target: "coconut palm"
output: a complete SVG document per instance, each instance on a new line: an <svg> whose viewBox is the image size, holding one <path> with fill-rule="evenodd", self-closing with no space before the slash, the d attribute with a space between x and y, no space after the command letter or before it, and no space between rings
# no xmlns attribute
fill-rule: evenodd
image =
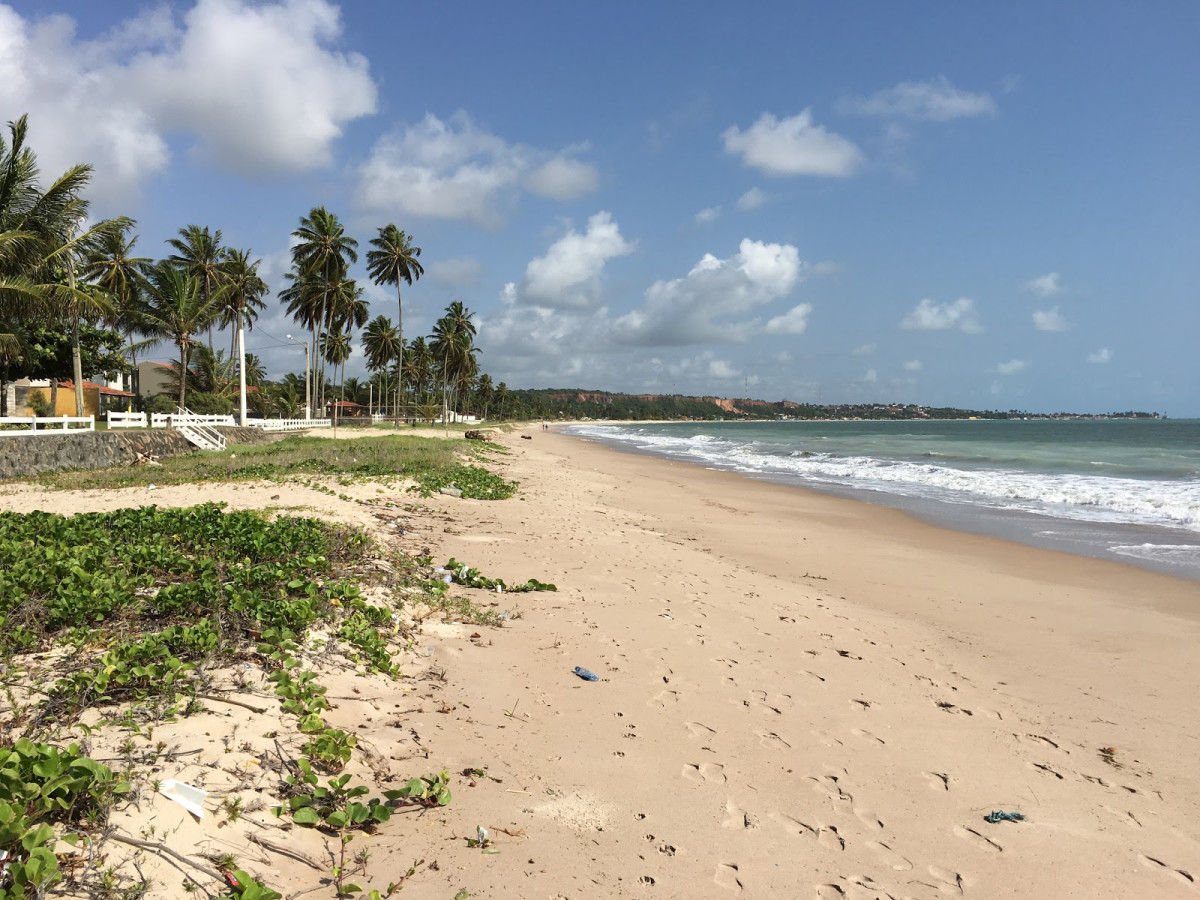
<svg viewBox="0 0 1200 900"><path fill-rule="evenodd" d="M494 396L494 388L491 376L486 373L480 375L476 384L476 394L479 401L482 405L483 413L483 419L487 418L489 405Z"/></svg>
<svg viewBox="0 0 1200 900"><path fill-rule="evenodd" d="M198 279L201 285L201 295L207 303L221 285L223 276L222 267L223 251L221 247L222 231L211 232L207 226L189 225L179 230L179 237L168 239L167 244L177 251L168 258L171 262ZM211 321L208 326L208 348L213 349L213 330Z"/></svg>
<svg viewBox="0 0 1200 900"><path fill-rule="evenodd" d="M135 383L131 389L137 391L136 380L137 353L149 342L136 342L133 335L141 333L141 316L144 304L145 276L151 262L150 258L133 255L137 237L126 230L105 233L88 251L84 278L109 294L113 312L107 324L124 334L127 344L125 351L133 368Z"/></svg>
<svg viewBox="0 0 1200 900"><path fill-rule="evenodd" d="M403 345L403 311L401 292L401 282L411 285L425 273L418 259L422 253L421 248L412 245L412 237L392 224L379 228L378 237L371 240L372 249L367 252L368 272L376 284L393 284L397 291L398 316L396 330ZM397 361L397 370L402 372L403 366L403 346ZM398 386L398 392L402 387L402 380Z"/></svg>
<svg viewBox="0 0 1200 900"><path fill-rule="evenodd" d="M434 362L432 352L424 337L417 337L407 349L404 359L404 380L413 392L423 400L428 401L435 380L434 371Z"/></svg>
<svg viewBox="0 0 1200 900"><path fill-rule="evenodd" d="M505 406L509 396L509 388L505 382L500 382L496 388L496 397L501 421L504 421Z"/></svg>
<svg viewBox="0 0 1200 900"><path fill-rule="evenodd" d="M221 307L221 318L232 322L236 329L237 351L239 379L239 424L243 427L247 425L245 330L247 326L247 313L265 305L263 298L269 290L264 280L258 275L257 269L262 260L250 261L248 250L226 249L222 254L220 285L216 295Z"/></svg>
<svg viewBox="0 0 1200 900"><path fill-rule="evenodd" d="M197 333L207 328L220 313L220 305L218 297L203 297L201 281L166 259L158 263L148 271L147 290L148 303L145 318L148 333L163 339L171 340L177 347L180 355L179 370L181 374L187 372L190 352ZM179 386L179 407L186 407L187 378L181 376Z"/></svg>
<svg viewBox="0 0 1200 900"><path fill-rule="evenodd" d="M446 312L435 324L431 347L436 369L441 375L444 403L447 391L454 395L465 385L469 385L478 367L474 357L479 351L473 343L476 332L472 314L465 307L461 301L454 301L447 307Z"/></svg>
<svg viewBox="0 0 1200 900"><path fill-rule="evenodd" d="M333 366L335 374L340 366L342 370L342 387L340 400L344 402L344 371L345 363L351 354L352 348L350 335L342 331L340 326L335 326L323 336L321 344L321 356ZM335 408L334 424L336 425L339 417L340 403Z"/></svg>
<svg viewBox="0 0 1200 900"><path fill-rule="evenodd" d="M387 371L392 361L400 358L403 350L399 337L390 319L381 315L370 321L363 335L363 343L368 369L383 375L381 398L386 408L386 381Z"/></svg>
<svg viewBox="0 0 1200 900"><path fill-rule="evenodd" d="M289 291L295 289L296 295L293 299L304 309L315 307L320 310L315 317L307 317L312 329L315 347L320 345L321 331L328 326L328 311L331 301L341 288L350 264L358 261L357 241L347 235L337 216L323 207L314 207L306 217L302 217L299 228L292 233L297 242L292 248L293 284ZM323 370L318 381L323 390L325 382ZM288 298L289 310L293 301ZM324 356L318 353L318 359L323 360Z"/></svg>

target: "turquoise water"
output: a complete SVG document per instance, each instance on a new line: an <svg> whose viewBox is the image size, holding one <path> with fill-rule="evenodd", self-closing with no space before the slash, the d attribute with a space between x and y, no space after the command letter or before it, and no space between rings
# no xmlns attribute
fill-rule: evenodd
<svg viewBox="0 0 1200 900"><path fill-rule="evenodd" d="M704 423L637 425L586 424L570 427L571 433L629 449L739 472L785 484L795 484L897 506L942 524L1091 555L1105 556L1200 580L1200 420L978 420L974 421Z"/></svg>

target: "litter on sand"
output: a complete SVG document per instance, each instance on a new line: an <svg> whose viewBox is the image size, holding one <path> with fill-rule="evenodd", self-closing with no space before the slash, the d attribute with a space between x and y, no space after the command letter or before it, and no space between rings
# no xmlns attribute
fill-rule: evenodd
<svg viewBox="0 0 1200 900"><path fill-rule="evenodd" d="M992 811L990 814L984 817L987 822L995 824L1004 821L1008 821L1017 822L1022 821L1026 818L1022 813L1018 812Z"/></svg>
<svg viewBox="0 0 1200 900"><path fill-rule="evenodd" d="M574 669L574 674L585 680L595 682L599 680L597 675L581 667L577 666Z"/></svg>
<svg viewBox="0 0 1200 900"><path fill-rule="evenodd" d="M158 792L176 802L199 819L203 819L204 815L203 801L208 796L208 792L174 779L166 779L161 782Z"/></svg>

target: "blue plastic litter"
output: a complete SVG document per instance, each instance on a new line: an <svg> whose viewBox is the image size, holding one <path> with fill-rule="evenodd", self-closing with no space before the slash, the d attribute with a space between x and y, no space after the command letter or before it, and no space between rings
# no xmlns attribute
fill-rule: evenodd
<svg viewBox="0 0 1200 900"><path fill-rule="evenodd" d="M987 822L995 824L1004 821L1010 821L1017 822L1025 820L1026 817L1021 813L1017 812L993 811L990 814L984 817Z"/></svg>
<svg viewBox="0 0 1200 900"><path fill-rule="evenodd" d="M599 680L597 675L581 667L577 666L574 669L574 673L579 677L585 680L595 682Z"/></svg>

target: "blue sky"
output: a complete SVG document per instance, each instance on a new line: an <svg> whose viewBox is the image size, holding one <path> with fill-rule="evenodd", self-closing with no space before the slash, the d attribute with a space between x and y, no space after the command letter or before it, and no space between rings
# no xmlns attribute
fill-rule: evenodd
<svg viewBox="0 0 1200 900"><path fill-rule="evenodd" d="M171 3L0 2L0 119L30 114L31 140L48 175L81 160L95 165L94 211L136 217L142 253L158 258L179 228L194 223L221 229L227 244L252 250L275 287L287 265L289 234L311 207L323 204L341 217L364 250L378 227L393 221L422 247L426 276L404 292L406 337L427 333L448 302L461 299L477 316L481 368L512 387L566 387L830 402L878 401L1040 411L1156 410L1200 416L1200 122L1194 96L1200 81L1200 6L1193 2L1119 3L438 3L206 0ZM247 341L274 376L302 369L302 352L283 338L296 329L273 300ZM394 290L367 284L373 314L396 315Z"/></svg>

